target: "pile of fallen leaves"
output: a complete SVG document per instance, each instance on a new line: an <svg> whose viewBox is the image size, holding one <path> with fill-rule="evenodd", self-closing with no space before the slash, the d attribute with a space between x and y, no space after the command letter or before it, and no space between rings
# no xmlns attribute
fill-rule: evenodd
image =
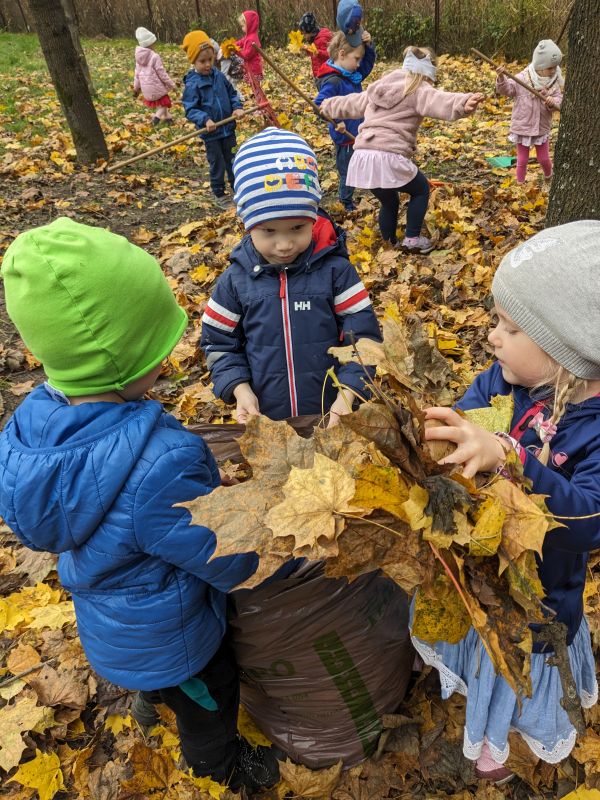
<svg viewBox="0 0 600 800"><path fill-rule="evenodd" d="M414 630L425 639L462 635L470 623L476 626L494 663L513 685L527 690L530 634L525 622L538 618L540 588L532 565L545 531L553 524L540 497L521 492L517 464L513 465L516 484L497 477L485 483L467 481L437 465L438 455L423 446L422 407L428 402L451 403L488 361L489 289L494 268L503 254L541 227L548 193L537 166L531 166L524 187L515 185L513 172L490 167L488 157L507 154L511 100L493 97L494 71L464 58L440 58L440 88L486 92L489 97L475 116L451 124L425 120L420 133L418 163L433 183L427 224L437 246L429 256L407 256L384 248L376 228L378 204L367 193L357 192L358 211L347 217L336 199L337 182L332 145L325 125L267 69L264 88L281 124L303 135L318 154L325 206L345 230L351 258L372 296L385 330L385 344L356 343L362 363L377 365L376 397L338 427L305 440L283 423L255 420L242 442L246 463L237 470L249 480L206 497L195 512L219 531L219 552L233 552L240 530L262 555L262 576L293 554L325 559L329 574L352 577L379 566L408 592L418 587ZM122 233L158 257L177 299L190 315L190 327L168 361L154 394L184 423L231 423L233 409L214 399L198 347L200 318L211 290L243 232L233 212L216 213L211 206L203 146L193 141L111 174L78 168L56 97L38 52L1 75L6 92L0 103L1 253L19 232L63 214ZM0 527L0 766L3 795L20 800L57 797L123 800L151 797L196 799L223 795L219 786L192 778L182 765L173 717L162 707L162 724L144 736L128 713L131 695L92 674L79 645L71 601L57 581L53 557L24 550L5 527ZM462 756L463 697L441 703L434 673L426 670L393 719L383 721L389 735L380 757L340 775L339 767L317 772L287 764L274 796L333 797L338 800L414 797L494 800L562 796L584 779L600 788L600 715L596 708L584 713L588 728L570 759L558 767L537 762L519 737L511 741L510 765L523 780L506 788L476 787L472 767ZM113 160L130 157L190 130L176 101L174 128L150 128L148 111L131 97L134 43L96 41L84 43L98 93L96 103ZM0 421L43 377L40 368L5 317L0 312ZM315 93L309 59L296 35L289 49L270 53L308 93ZM600 605L597 558L592 558L585 600L596 648L600 647ZM179 79L189 67L178 48L163 47L160 51L169 73ZM261 129L262 117L253 115L239 124L239 142ZM511 410L498 400L493 421L477 418L499 431ZM242 717L243 732L258 743L262 736ZM370 81L394 65L378 62ZM257 522L249 532L247 511ZM235 514L244 514L242 526L236 526Z"/></svg>

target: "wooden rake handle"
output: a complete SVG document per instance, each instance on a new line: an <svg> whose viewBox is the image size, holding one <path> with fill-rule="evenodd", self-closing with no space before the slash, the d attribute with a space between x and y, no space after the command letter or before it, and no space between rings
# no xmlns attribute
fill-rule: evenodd
<svg viewBox="0 0 600 800"><path fill-rule="evenodd" d="M130 158L117 163L107 168L104 172L110 173L123 167L155 154L208 132L208 129L205 127L181 136L171 141ZM237 119L236 117L232 115L215 123L216 128L223 126ZM261 109L261 104L242 111L244 115L249 114Z"/></svg>
<svg viewBox="0 0 600 800"><path fill-rule="evenodd" d="M511 74L506 71L505 72L506 77L511 79L537 97L544 103L549 98L539 91L519 78L519 77ZM471 48L471 52L472 52L495 69L497 69L501 66L486 56L475 48ZM556 107L555 106L556 111L560 110Z"/></svg>
<svg viewBox="0 0 600 800"><path fill-rule="evenodd" d="M330 117L316 104L312 98L291 80L272 60L264 51L261 47L252 42L252 47L259 53L274 71L294 92L305 100L313 109L318 115L327 121L335 125L335 120ZM356 138L350 133L345 131L343 135L353 144Z"/></svg>

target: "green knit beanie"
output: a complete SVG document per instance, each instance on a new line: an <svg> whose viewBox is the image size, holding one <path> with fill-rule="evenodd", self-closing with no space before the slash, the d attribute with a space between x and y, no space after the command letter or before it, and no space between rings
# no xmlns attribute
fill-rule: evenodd
<svg viewBox="0 0 600 800"><path fill-rule="evenodd" d="M156 259L121 236L62 217L49 224L20 234L6 251L2 265L7 311L29 349L43 365L50 384L67 395L80 396L121 390L128 384L148 373L171 352L187 326L187 315L178 305Z"/></svg>

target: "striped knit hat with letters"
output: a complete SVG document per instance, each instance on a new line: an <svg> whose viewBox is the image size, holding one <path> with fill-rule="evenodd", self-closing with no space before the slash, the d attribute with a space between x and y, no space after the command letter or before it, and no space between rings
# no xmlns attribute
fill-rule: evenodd
<svg viewBox="0 0 600 800"><path fill-rule="evenodd" d="M317 162L315 154L303 138L290 131L269 127L246 141L240 147L233 163L235 182L235 199L237 211L247 231L265 221L288 218L309 218L316 221L318 207L322 194L318 179Z"/></svg>

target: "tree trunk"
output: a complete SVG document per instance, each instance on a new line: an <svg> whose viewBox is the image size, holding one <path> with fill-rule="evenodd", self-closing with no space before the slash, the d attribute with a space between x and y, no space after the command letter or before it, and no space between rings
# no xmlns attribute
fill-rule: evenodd
<svg viewBox="0 0 600 800"><path fill-rule="evenodd" d="M17 0L17 4L19 8L20 13L22 17L25 28L27 32L31 32L31 29L24 11L24 9L22 5L21 0Z"/></svg>
<svg viewBox="0 0 600 800"><path fill-rule="evenodd" d="M590 79L600 61L600 18L598 14L597 0L575 0L569 31L569 62L558 137L555 153L555 166L546 221L547 227L581 219L600 219L600 104L595 96Z"/></svg>
<svg viewBox="0 0 600 800"><path fill-rule="evenodd" d="M99 158L108 158L108 151L83 71L81 62L74 45L67 23L61 0L29 0L29 7L34 19L42 50L55 88L72 135L78 158L81 163L93 163Z"/></svg>
<svg viewBox="0 0 600 800"><path fill-rule="evenodd" d="M78 21L75 7L74 0L62 0L66 20L73 42L76 51L85 77L88 88L92 97L97 95L91 77L85 54L82 47L80 38Z"/></svg>
<svg viewBox="0 0 600 800"><path fill-rule="evenodd" d="M332 29L335 31L337 27L337 0L332 0L332 16L333 22Z"/></svg>

